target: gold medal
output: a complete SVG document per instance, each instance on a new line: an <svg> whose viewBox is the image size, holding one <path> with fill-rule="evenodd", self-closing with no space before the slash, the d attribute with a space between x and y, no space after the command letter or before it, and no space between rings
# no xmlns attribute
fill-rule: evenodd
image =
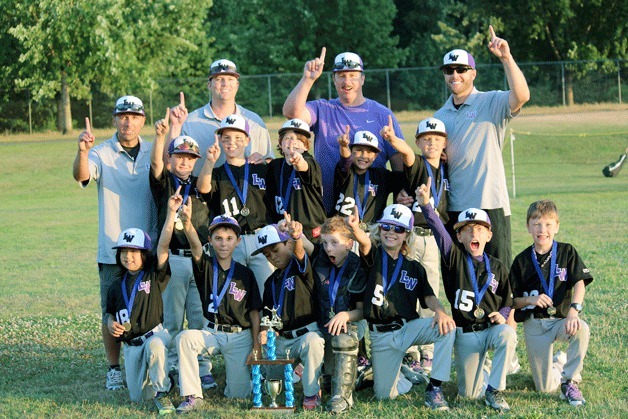
<svg viewBox="0 0 628 419"><path fill-rule="evenodd" d="M548 307L547 310L547 314L551 316L553 316L557 313L557 309L554 307Z"/></svg>
<svg viewBox="0 0 628 419"><path fill-rule="evenodd" d="M178 212L175 219L175 228L178 230L183 230L183 223L180 218Z"/></svg>
<svg viewBox="0 0 628 419"><path fill-rule="evenodd" d="M335 313L333 309L334 308L330 309L329 314L329 318L332 319L335 315Z"/></svg>
<svg viewBox="0 0 628 419"><path fill-rule="evenodd" d="M483 318L485 314L484 310L478 307L476 310L474 310L473 314L476 319L481 319Z"/></svg>
<svg viewBox="0 0 628 419"><path fill-rule="evenodd" d="M129 322L125 322L121 325L123 326L125 331L130 331L132 327L131 328L131 323Z"/></svg>
<svg viewBox="0 0 628 419"><path fill-rule="evenodd" d="M240 213L243 217L245 217L249 216L250 212L249 208L245 206L241 208Z"/></svg>
<svg viewBox="0 0 628 419"><path fill-rule="evenodd" d="M389 304L387 300L385 298L382 304L382 308L385 310L387 310L389 306Z"/></svg>
<svg viewBox="0 0 628 419"><path fill-rule="evenodd" d="M360 222L359 227L362 230L366 232L368 231L368 225L364 222Z"/></svg>

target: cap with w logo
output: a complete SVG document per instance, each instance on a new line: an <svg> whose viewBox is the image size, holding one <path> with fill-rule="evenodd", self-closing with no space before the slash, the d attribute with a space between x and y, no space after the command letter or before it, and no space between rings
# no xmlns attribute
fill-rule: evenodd
<svg viewBox="0 0 628 419"><path fill-rule="evenodd" d="M362 145L363 146L367 146L373 148L376 152L380 152L381 150L379 147L379 140L377 136L372 133L368 131L359 131L355 133L355 134L349 146L350 148L354 146Z"/></svg>
<svg viewBox="0 0 628 419"><path fill-rule="evenodd" d="M439 134L447 137L446 127L442 121L436 118L431 117L423 120L419 122L415 136L417 138L423 134L430 133Z"/></svg>
<svg viewBox="0 0 628 419"><path fill-rule="evenodd" d="M292 130L298 133L302 134L308 138L312 137L309 125L304 121L296 118L286 121L278 131L279 135L281 135L288 130Z"/></svg>
<svg viewBox="0 0 628 419"><path fill-rule="evenodd" d="M142 230L138 228L130 228L121 232L117 241L117 245L113 247L113 249L124 248L131 248L143 250L152 250L152 242L150 236Z"/></svg>
<svg viewBox="0 0 628 419"><path fill-rule="evenodd" d="M221 135L223 131L228 129L237 130L242 132L249 136L249 125L247 120L242 116L237 114L233 114L228 116L221 121L220 127L216 130L216 134Z"/></svg>
<svg viewBox="0 0 628 419"><path fill-rule="evenodd" d="M461 49L455 49L445 54L441 68L448 66L465 66L475 70L476 65L473 57L470 53L465 50Z"/></svg>
<svg viewBox="0 0 628 419"><path fill-rule="evenodd" d="M256 250L252 252L252 257L258 254L265 248L271 246L275 244L285 242L290 239L289 235L279 230L276 224L271 224L259 230L256 236Z"/></svg>
<svg viewBox="0 0 628 419"><path fill-rule="evenodd" d="M229 75L239 78L240 74L237 72L237 68L234 62L226 59L220 59L215 61L211 64L210 69L209 79L217 76L222 74Z"/></svg>
<svg viewBox="0 0 628 419"><path fill-rule="evenodd" d="M458 222L454 226L454 230L457 230L465 225L470 223L479 224L483 225L490 229L491 227L491 222L489 217L487 213L483 210L475 208L469 208L460 213L458 217Z"/></svg>
<svg viewBox="0 0 628 419"><path fill-rule="evenodd" d="M409 208L404 205L398 204L393 204L386 207L383 212L382 218L376 222L383 224L390 224L395 225L411 230L414 224L414 217L412 212Z"/></svg>

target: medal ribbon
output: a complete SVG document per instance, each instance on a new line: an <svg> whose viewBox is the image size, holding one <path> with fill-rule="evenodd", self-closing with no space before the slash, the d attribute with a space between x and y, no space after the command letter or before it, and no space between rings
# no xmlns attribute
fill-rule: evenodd
<svg viewBox="0 0 628 419"><path fill-rule="evenodd" d="M212 287L213 303L214 309L218 313L218 308L220 304L224 297L233 277L235 268L235 261L232 259L230 267L225 282L219 295L217 295L218 289L218 277L219 269L216 257L212 257L213 269L213 282Z"/></svg>
<svg viewBox="0 0 628 419"><path fill-rule="evenodd" d="M288 204L293 186L293 181L296 175L296 171L293 166L290 177L288 181L287 190L285 191L285 195L282 196L284 211L287 211ZM284 194L284 174L285 158L282 162L280 177L280 193Z"/></svg>
<svg viewBox="0 0 628 419"><path fill-rule="evenodd" d="M396 263L390 283L389 284L387 279L388 273L388 256L386 252L382 249L382 279L384 292L384 296L386 296L388 292L397 281L400 272L404 257L400 254Z"/></svg>
<svg viewBox="0 0 628 419"><path fill-rule="evenodd" d="M442 164L440 166L440 184L438 194L436 191L436 180L433 175L432 167L425 157L422 156L429 176L433 179L431 186L431 192L434 199L434 210L438 207L443 191L445 182L444 181L444 168Z"/></svg>
<svg viewBox="0 0 628 419"><path fill-rule="evenodd" d="M331 310L334 310L335 303L338 291L342 276L344 272L349 258L347 257L344 262L336 276L336 271L335 266L332 267L330 272L328 292L330 302L330 306Z"/></svg>
<svg viewBox="0 0 628 419"><path fill-rule="evenodd" d="M552 299L553 299L554 286L556 273L557 255L557 242L553 240L550 256L550 265L549 280L546 280L544 276L541 268L539 265L534 246L532 246L532 260L538 276L542 286L546 294Z"/></svg>
<svg viewBox="0 0 628 419"><path fill-rule="evenodd" d="M367 205L368 197L368 186L370 185L369 174L368 169L365 173L364 184L364 196L361 201L358 193L359 179L359 175L357 174L354 175L354 197L355 201L358 211L360 220L363 220L365 211Z"/></svg>
<svg viewBox="0 0 628 419"><path fill-rule="evenodd" d="M271 283L273 300L273 308L276 308L278 317L281 317L282 313L285 292L286 286L286 279L289 272L292 266L294 259L291 259L290 262L284 272L282 281L282 285L279 296L279 301L276 300L276 288L274 279Z"/></svg>
<svg viewBox="0 0 628 419"><path fill-rule="evenodd" d="M186 203L189 196L189 194L191 186L191 182L188 182L185 186L183 196L182 204L180 208ZM176 176L173 173L173 177L175 185L175 192L177 188L178 189L181 184L181 180Z"/></svg>
<svg viewBox="0 0 628 419"><path fill-rule="evenodd" d="M241 191L236 180L233 175L228 163L225 162L224 166L228 177L238 197L239 197L243 207L245 207L247 198L249 173L249 164L247 160L244 165L244 177L242 189Z"/></svg>
<svg viewBox="0 0 628 419"><path fill-rule="evenodd" d="M485 252L483 258L484 263L487 274L487 278L481 290L479 290L478 285L478 280L476 276L476 272L472 261L472 257L467 253L467 262L469 273L470 278L474 293L474 299L478 308L490 284L491 272L490 264L488 256Z"/></svg>
<svg viewBox="0 0 628 419"><path fill-rule="evenodd" d="M132 291L130 298L128 297L127 290L126 279L127 281L128 271L126 272L121 284L123 298L125 303L129 318L130 319L133 306L137 291L140 283L143 277L145 272L141 271L136 280L133 286Z"/></svg>

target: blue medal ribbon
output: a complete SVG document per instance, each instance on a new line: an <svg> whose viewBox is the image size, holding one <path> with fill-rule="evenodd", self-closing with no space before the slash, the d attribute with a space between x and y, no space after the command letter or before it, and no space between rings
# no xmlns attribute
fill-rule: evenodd
<svg viewBox="0 0 628 419"><path fill-rule="evenodd" d="M549 281L544 276L542 270L538 262L534 246L532 246L532 260L538 276L542 286L546 294L551 299L553 299L554 286L555 282L556 271L557 257L557 242L553 240L550 256L550 264Z"/></svg>
<svg viewBox="0 0 628 419"><path fill-rule="evenodd" d="M293 186L293 182L296 174L296 170L292 166L292 171L288 181L288 184L284 195L284 176L285 158L282 162L282 165L280 175L280 192L282 195L282 202L284 211L287 211L290 197L292 190Z"/></svg>
<svg viewBox="0 0 628 419"><path fill-rule="evenodd" d="M229 166L229 164L225 162L224 167L228 177L234 189L242 204L242 208L246 206L247 194L248 192L249 164L247 160L244 165L244 176L243 185L241 191L236 180Z"/></svg>
<svg viewBox="0 0 628 419"><path fill-rule="evenodd" d="M336 276L336 269L333 265L330 272L328 292L330 303L330 307L332 311L335 311L335 303L338 291L342 276L344 272L349 258L347 257L344 262Z"/></svg>
<svg viewBox="0 0 628 419"><path fill-rule="evenodd" d="M487 275L487 279L481 290L479 290L478 285L478 281L475 269L473 265L472 257L468 253L466 256L470 280L473 288L474 294L474 300L478 308L490 284L491 274L491 270L488 256L485 252L482 257L484 262Z"/></svg>
<svg viewBox="0 0 628 419"><path fill-rule="evenodd" d="M182 204L180 208L184 206L187 201L191 187L191 182L188 182L185 186L183 196ZM176 176L172 173L173 180L174 178L175 188L175 192L177 188L178 189L181 184L181 180Z"/></svg>
<svg viewBox="0 0 628 419"><path fill-rule="evenodd" d="M143 277L145 272L143 271L140 272L133 286L130 298L128 297L127 290L127 286L126 282L128 274L128 271L126 272L121 284L123 298L125 303L129 318L131 318L131 313L136 295L139 285Z"/></svg>
<svg viewBox="0 0 628 419"><path fill-rule="evenodd" d="M403 255L400 254L396 263L390 283L388 283L388 254L382 249L382 284L384 292L384 296L386 296L388 292L397 281L401 268L404 259Z"/></svg>
<svg viewBox="0 0 628 419"><path fill-rule="evenodd" d="M436 180L433 175L432 167L431 165L424 156L422 156L429 176L433 179L431 186L431 193L434 199L434 209L437 209L443 192L445 183L444 178L444 168L442 164L440 166L440 184L438 194L436 188Z"/></svg>
<svg viewBox="0 0 628 419"><path fill-rule="evenodd" d="M274 279L271 283L271 285L273 300L273 308L277 309L277 314L281 319L283 306L286 286L286 279L289 272L292 266L294 259L291 259L288 265L285 270L283 275L282 284L279 296L279 301L277 301L276 296L276 288Z"/></svg>
<svg viewBox="0 0 628 419"><path fill-rule="evenodd" d="M368 169L365 173L364 188L364 196L362 200L360 199L358 191L359 181L359 175L357 174L354 175L354 197L356 205L358 210L359 216L360 221L363 220L365 211L367 205L368 197L368 188L370 184L369 175Z"/></svg>
<svg viewBox="0 0 628 419"><path fill-rule="evenodd" d="M225 295L234 274L235 266L235 261L232 259L230 267L225 282L219 295L217 295L218 289L218 277L219 269L216 257L212 257L213 269L213 280L212 291L214 311L218 312L218 308Z"/></svg>

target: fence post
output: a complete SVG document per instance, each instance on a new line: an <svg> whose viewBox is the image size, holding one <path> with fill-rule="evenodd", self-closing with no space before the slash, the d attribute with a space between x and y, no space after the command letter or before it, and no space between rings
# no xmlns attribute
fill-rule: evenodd
<svg viewBox="0 0 628 419"><path fill-rule="evenodd" d="M563 106L566 106L566 100L565 81L565 75L564 70L565 72L564 63L565 62L561 62L561 76L562 92L562 96Z"/></svg>
<svg viewBox="0 0 628 419"><path fill-rule="evenodd" d="M271 117L273 116L272 111L272 102L271 83L271 77L272 76L268 75L267 83L268 93L268 107L269 117Z"/></svg>
<svg viewBox="0 0 628 419"><path fill-rule="evenodd" d="M386 77L386 81L387 101L387 107L392 110L391 105L390 86L389 73L389 69L386 69L385 72Z"/></svg>
<svg viewBox="0 0 628 419"><path fill-rule="evenodd" d="M332 77L329 73L327 76L328 86L328 100L331 100L332 98Z"/></svg>
<svg viewBox="0 0 628 419"><path fill-rule="evenodd" d="M516 198L516 187L515 166L514 144L515 139L514 132L511 128L510 142L511 156L512 176L512 180L513 198Z"/></svg>
<svg viewBox="0 0 628 419"><path fill-rule="evenodd" d="M32 134L32 111L31 98L30 89L28 92L28 110L29 128L29 133Z"/></svg>
<svg viewBox="0 0 628 419"><path fill-rule="evenodd" d="M622 104L622 98L621 79L621 71L620 73L621 68L620 65L619 60L616 61L617 65L617 72L618 90L618 94L619 104Z"/></svg>
<svg viewBox="0 0 628 419"><path fill-rule="evenodd" d="M153 119L153 99L152 97L153 93L152 86L151 89L149 91L149 100L150 112L150 116L151 126L155 125L154 124Z"/></svg>
<svg viewBox="0 0 628 419"><path fill-rule="evenodd" d="M88 101L88 111L91 125L92 124L93 124L92 104L92 99L90 98ZM93 125L92 128L94 128Z"/></svg>

